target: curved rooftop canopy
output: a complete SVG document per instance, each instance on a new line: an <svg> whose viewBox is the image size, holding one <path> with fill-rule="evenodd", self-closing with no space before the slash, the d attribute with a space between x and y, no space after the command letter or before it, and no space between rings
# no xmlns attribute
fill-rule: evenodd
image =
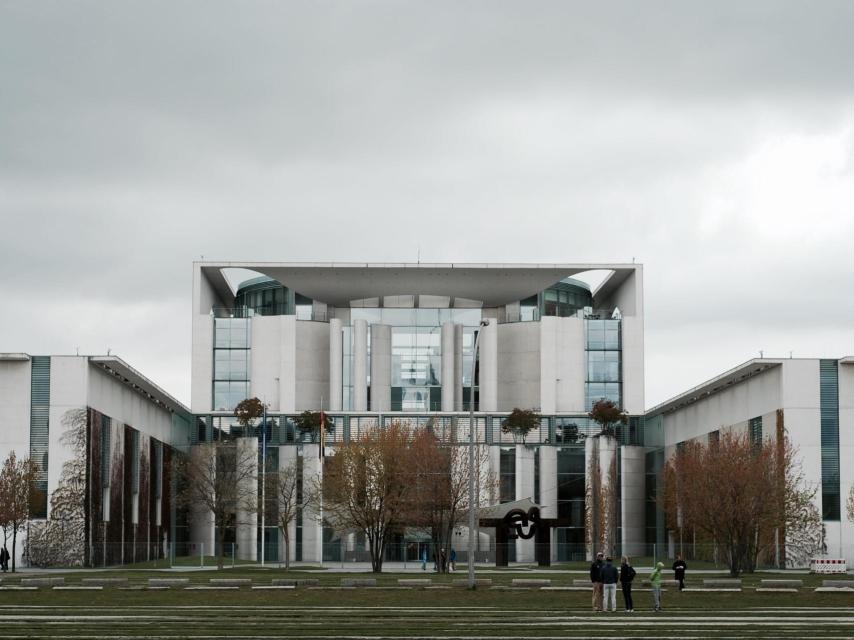
<svg viewBox="0 0 854 640"><path fill-rule="evenodd" d="M378 263L304 263L198 262L197 266L223 302L232 299L234 293L223 273L223 269L248 269L273 279L309 298L342 307L349 306L352 300L401 295L402 291L409 293L479 300L487 307L496 307L524 299L548 288L561 280L586 271L606 270L611 272L593 293L597 299L606 299L630 276L642 267L636 264L528 264L450 263L446 264Z"/></svg>

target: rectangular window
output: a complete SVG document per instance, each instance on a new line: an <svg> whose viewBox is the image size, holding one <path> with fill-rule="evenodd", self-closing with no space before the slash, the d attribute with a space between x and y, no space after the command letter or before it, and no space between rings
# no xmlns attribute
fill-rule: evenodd
<svg viewBox="0 0 854 640"><path fill-rule="evenodd" d="M538 446L534 452L534 504L540 504L540 450Z"/></svg>
<svg viewBox="0 0 854 640"><path fill-rule="evenodd" d="M110 486L111 481L110 477L111 469L111 419L107 416L101 414L101 475L102 487L106 488Z"/></svg>
<svg viewBox="0 0 854 640"><path fill-rule="evenodd" d="M839 423L838 372L838 364L836 360L820 360L820 411L821 445L822 497L822 516L824 520L839 521L841 512L840 499Z"/></svg>
<svg viewBox="0 0 854 640"><path fill-rule="evenodd" d="M568 447L557 449L557 476L556 480L558 517L563 518L569 518L571 522L570 527L576 529L580 529L583 534L584 522L585 475L585 452L583 447Z"/></svg>
<svg viewBox="0 0 854 640"><path fill-rule="evenodd" d="M155 441L154 445L155 467L155 498L162 498L163 474L163 442Z"/></svg>
<svg viewBox="0 0 854 640"><path fill-rule="evenodd" d="M502 503L516 500L516 455L515 448L502 448L500 451L500 472L499 476L500 488L500 494L499 499Z"/></svg>
<svg viewBox="0 0 854 640"><path fill-rule="evenodd" d="M131 431L131 475L132 493L139 493L140 469L140 433L137 430Z"/></svg>
<svg viewBox="0 0 854 640"><path fill-rule="evenodd" d="M755 447L760 447L763 440L763 431L762 416L749 419L748 427L749 441Z"/></svg>
<svg viewBox="0 0 854 640"><path fill-rule="evenodd" d="M230 411L241 401L248 396L250 375L250 318L215 318L215 338L213 356L213 410Z"/></svg>

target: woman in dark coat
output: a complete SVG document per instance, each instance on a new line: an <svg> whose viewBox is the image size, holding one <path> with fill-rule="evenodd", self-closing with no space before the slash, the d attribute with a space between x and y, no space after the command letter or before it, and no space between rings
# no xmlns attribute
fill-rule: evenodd
<svg viewBox="0 0 854 640"><path fill-rule="evenodd" d="M679 587L680 591L684 589L685 572L687 568L687 564L681 555L677 555L677 560L673 563L672 568L675 574L675 578L679 583Z"/></svg>
<svg viewBox="0 0 854 640"><path fill-rule="evenodd" d="M630 564L628 557L622 556L619 577L625 604L625 610L628 612L633 612L633 602L631 590L632 586L632 582L636 574L636 572Z"/></svg>

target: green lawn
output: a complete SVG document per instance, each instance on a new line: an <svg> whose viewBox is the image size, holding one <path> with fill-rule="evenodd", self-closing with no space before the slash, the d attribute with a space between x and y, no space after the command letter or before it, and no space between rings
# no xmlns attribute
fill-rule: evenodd
<svg viewBox="0 0 854 640"><path fill-rule="evenodd" d="M639 637L652 638L854 637L854 593L814 593L810 587L820 584L822 576L798 575L808 585L797 594L762 594L752 590L760 578L793 576L765 574L745 577L745 590L740 593L680 593L672 589L664 594L664 613L650 612L651 594L643 590L635 593L636 613L590 613L590 592L493 589L470 591L463 589L413 590L396 588L398 578L422 577L421 573L378 575L379 589L298 589L290 591L254 591L244 588L233 591L126 591L111 589L90 592L49 590L0 592L0 637L108 638L116 640L127 637L187 638L261 638L274 637L379 638L384 637L477 638ZM341 578L367 575L326 571L282 571L252 567L215 571L192 571L164 574L170 577L186 577L196 584L207 584L211 577L250 577L258 585L276 577L316 578L326 587L340 586ZM148 576L164 577L163 571L65 572L66 584L76 584L82 576L124 576L134 584L146 584ZM498 586L508 587L514 577L534 578L531 571L482 573ZM581 574L551 573L552 585L567 585ZM437 586L465 575L439 576L426 572ZM3 584L16 583L18 578L5 574Z"/></svg>

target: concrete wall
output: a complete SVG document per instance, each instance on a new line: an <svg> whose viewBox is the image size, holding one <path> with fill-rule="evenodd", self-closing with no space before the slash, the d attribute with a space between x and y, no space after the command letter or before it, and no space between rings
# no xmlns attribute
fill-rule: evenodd
<svg viewBox="0 0 854 640"><path fill-rule="evenodd" d="M193 315L192 324L191 390L191 407L193 412L203 413L211 410L213 406L212 391L213 367L213 349L214 321L212 315Z"/></svg>
<svg viewBox="0 0 854 640"><path fill-rule="evenodd" d="M840 452L840 485L842 516L840 531L843 542L840 556L848 559L850 563L854 563L854 524L846 518L846 501L851 491L854 491L854 467L848 461L854 460L854 363L839 365L839 420Z"/></svg>
<svg viewBox="0 0 854 640"><path fill-rule="evenodd" d="M678 442L695 438L719 429L723 426L730 426L774 411L782 406L781 388L782 372L781 367L775 367L750 378L743 382L729 387L675 412L663 416L665 436L665 446L674 445Z"/></svg>
<svg viewBox="0 0 854 640"><path fill-rule="evenodd" d="M640 556L644 554L646 537L645 524L645 448L640 446L621 446L620 450L621 474L621 491L622 553L631 556Z"/></svg>
<svg viewBox="0 0 854 640"><path fill-rule="evenodd" d="M18 456L28 456L30 448L29 432L30 427L31 363L28 359L20 361L0 361L0 461L5 460L9 453L14 450Z"/></svg>
<svg viewBox="0 0 854 640"><path fill-rule="evenodd" d="M645 377L644 366L644 321L642 316L622 316L622 351L623 405L625 410L634 415L642 415L645 411L645 390L644 383Z"/></svg>
<svg viewBox="0 0 854 640"><path fill-rule="evenodd" d="M170 412L154 404L97 366L89 366L87 404L100 412L164 443L172 443L172 416Z"/></svg>
<svg viewBox="0 0 854 640"><path fill-rule="evenodd" d="M50 381L49 438L48 473L48 496L57 488L63 465L72 458L72 454L62 442L67 420L66 412L77 409L85 410L88 399L88 379L90 368L87 358L75 356L55 356L51 358ZM48 504L48 517L50 517L50 508Z"/></svg>
<svg viewBox="0 0 854 640"><path fill-rule="evenodd" d="M515 408L540 408L540 328L538 323L529 322L498 325L498 411L511 411Z"/></svg>
<svg viewBox="0 0 854 640"><path fill-rule="evenodd" d="M316 410L320 408L321 398L327 395L329 382L329 327L327 323L307 321L296 321L295 386L295 411Z"/></svg>

